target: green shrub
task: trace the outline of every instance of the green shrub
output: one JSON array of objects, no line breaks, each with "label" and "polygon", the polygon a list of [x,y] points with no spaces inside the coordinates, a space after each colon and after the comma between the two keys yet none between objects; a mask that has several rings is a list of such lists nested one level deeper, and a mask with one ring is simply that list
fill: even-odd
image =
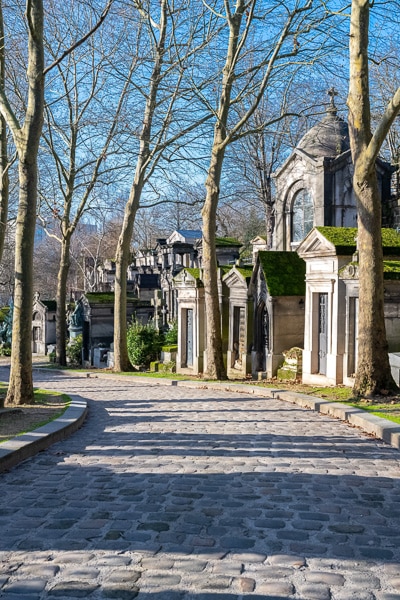
[{"label": "green shrub", "polygon": [[178,325],[176,320],[175,320],[169,323],[169,329],[165,332],[164,337],[164,345],[169,346],[176,345],[178,341]]},{"label": "green shrub", "polygon": [[164,363],[160,363],[159,366],[158,371],[161,373],[166,373],[164,374],[171,373],[175,373],[176,371],[176,363],[173,361],[169,361],[171,362]]},{"label": "green shrub", "polygon": [[143,325],[134,321],[129,327],[127,333],[127,344],[129,360],[134,367],[148,367],[152,361],[156,361],[159,355],[163,339],[163,338],[159,331],[151,324]]},{"label": "green shrub", "polygon": [[0,347],[0,356],[4,356],[7,357],[11,356],[11,348],[10,346],[1,344]]},{"label": "green shrub", "polygon": [[66,353],[68,359],[69,357],[71,364],[81,365],[82,361],[82,355],[83,339],[81,334],[79,334],[69,342],[66,348]]}]

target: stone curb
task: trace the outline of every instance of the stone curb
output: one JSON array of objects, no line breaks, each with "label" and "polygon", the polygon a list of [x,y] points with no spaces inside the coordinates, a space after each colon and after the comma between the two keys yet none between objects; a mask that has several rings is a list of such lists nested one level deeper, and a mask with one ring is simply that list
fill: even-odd
[{"label": "stone curb", "polygon": [[[339,419],[357,427],[369,434],[384,441],[394,447],[400,450],[400,425],[396,423],[380,417],[367,413],[366,411],[337,402],[332,402],[304,394],[271,388],[268,391],[274,398],[293,403],[303,408],[312,410]],[[250,393],[259,396],[266,396],[266,391],[257,387],[237,384],[219,384],[207,383],[207,387],[212,387],[244,393]]]},{"label": "stone curb", "polygon": [[302,407],[339,419],[357,427],[369,434],[384,441],[394,447],[400,450],[400,425],[396,423],[380,417],[370,414],[365,411],[337,402],[332,402],[326,401],[310,396],[283,391],[276,391],[274,397],[294,403]]},{"label": "stone curb", "polygon": [[9,440],[0,445],[0,473],[5,471],[15,466],[21,462],[33,456],[39,452],[46,449],[51,445],[66,438],[80,428],[86,418],[87,412],[87,402],[78,400],[72,400],[69,406],[63,414],[58,418],[37,429]]}]

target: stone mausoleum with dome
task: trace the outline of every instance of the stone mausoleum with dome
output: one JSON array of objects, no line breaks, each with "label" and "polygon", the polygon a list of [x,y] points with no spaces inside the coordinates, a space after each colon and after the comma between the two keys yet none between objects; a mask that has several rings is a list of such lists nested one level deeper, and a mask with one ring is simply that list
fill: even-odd
[{"label": "stone mausoleum with dome", "polygon": [[[257,378],[274,377],[291,347],[302,355],[302,376],[305,383],[332,384],[351,383],[357,364],[358,270],[353,264],[356,259],[357,207],[352,183],[353,171],[348,124],[339,115],[334,101],[335,89],[330,89],[331,100],[322,119],[305,134],[284,164],[275,172],[276,193],[272,250],[258,249],[251,272],[239,266],[220,268],[219,290],[221,303],[223,347],[229,377],[243,377],[250,373]],[[176,369],[182,373],[206,370],[205,317],[203,302],[201,267],[193,278],[191,272],[179,274],[176,279],[179,313],[179,348]],[[388,256],[390,271],[386,276],[385,316],[390,350],[400,355],[400,302],[400,277],[393,277],[393,266],[398,264],[393,256]],[[397,200],[391,196],[391,180],[394,168],[379,158],[376,167],[382,204],[382,226],[396,227]],[[342,245],[332,242],[343,236],[347,239],[346,252],[342,252]],[[389,229],[400,243],[400,235]]]},{"label": "stone mausoleum with dome", "polygon": [[[357,227],[356,201],[352,185],[353,171],[350,147],[348,124],[338,115],[334,100],[334,89],[330,90],[331,102],[324,117],[304,135],[291,155],[274,175],[276,187],[275,224],[273,246],[274,250],[287,251],[295,250],[313,226]],[[383,226],[392,226],[391,186],[392,166],[378,158],[376,167],[382,202]]]}]

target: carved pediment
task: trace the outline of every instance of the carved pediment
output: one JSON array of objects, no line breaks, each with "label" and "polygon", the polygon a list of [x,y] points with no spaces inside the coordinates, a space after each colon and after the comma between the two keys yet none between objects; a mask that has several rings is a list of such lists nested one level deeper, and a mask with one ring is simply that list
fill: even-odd
[{"label": "carved pediment", "polygon": [[297,252],[301,258],[305,260],[312,257],[329,256],[336,256],[336,250],[335,246],[322,235],[318,230],[314,228],[299,245]]},{"label": "carved pediment", "polygon": [[184,269],[178,273],[173,279],[174,285],[176,287],[190,287],[203,286],[200,278],[200,269]]},{"label": "carved pediment", "polygon": [[247,290],[247,285],[246,280],[242,273],[234,267],[223,277],[223,282],[230,288],[235,287],[246,288]]}]

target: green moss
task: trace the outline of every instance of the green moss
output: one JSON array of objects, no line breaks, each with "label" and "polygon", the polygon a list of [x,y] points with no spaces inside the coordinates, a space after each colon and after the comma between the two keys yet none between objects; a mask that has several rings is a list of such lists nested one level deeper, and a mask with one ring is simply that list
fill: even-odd
[{"label": "green moss", "polygon": [[223,276],[230,272],[233,268],[233,266],[229,265],[222,265],[217,268],[219,268],[222,275]]},{"label": "green moss", "polygon": [[[89,304],[108,304],[106,303],[114,304],[114,292],[91,292],[85,294]],[[139,302],[139,299],[132,293],[128,293],[127,298],[128,302]]]},{"label": "green moss", "polygon": [[263,270],[268,290],[271,296],[305,296],[305,280],[306,266],[305,261],[294,252],[260,251],[258,254],[261,266]]},{"label": "green moss", "polygon": [[352,255],[356,250],[356,238],[358,234],[358,228],[324,227],[316,227],[317,230],[330,242],[335,246],[337,255]]},{"label": "green moss", "polygon": [[400,280],[400,261],[384,261],[383,266],[384,264],[384,279],[389,280]]},{"label": "green moss", "polygon": [[216,245],[217,247],[230,246],[234,246],[241,247],[242,243],[236,239],[235,238],[225,237],[217,237],[216,240]]},{"label": "green moss", "polygon": [[251,278],[253,272],[253,268],[251,267],[236,267],[236,269],[246,280]]},{"label": "green moss", "polygon": [[383,252],[385,256],[392,255],[396,255],[394,256],[400,255],[400,234],[396,230],[387,228],[382,228],[382,238]]},{"label": "green moss", "polygon": [[161,350],[164,352],[177,352],[178,350],[178,345],[165,345],[161,347]]},{"label": "green moss", "polygon": [[200,269],[196,268],[186,268],[185,271],[191,275],[196,281],[196,282],[198,285],[202,285],[201,274],[201,273]]},{"label": "green moss", "polygon": [[[317,230],[330,242],[335,246],[337,255],[352,255],[356,250],[356,238],[358,234],[358,228],[324,227],[316,227]],[[400,235],[396,230],[388,228],[384,228],[381,230],[382,234],[382,240],[383,254],[387,256],[391,255],[400,256]]]}]

